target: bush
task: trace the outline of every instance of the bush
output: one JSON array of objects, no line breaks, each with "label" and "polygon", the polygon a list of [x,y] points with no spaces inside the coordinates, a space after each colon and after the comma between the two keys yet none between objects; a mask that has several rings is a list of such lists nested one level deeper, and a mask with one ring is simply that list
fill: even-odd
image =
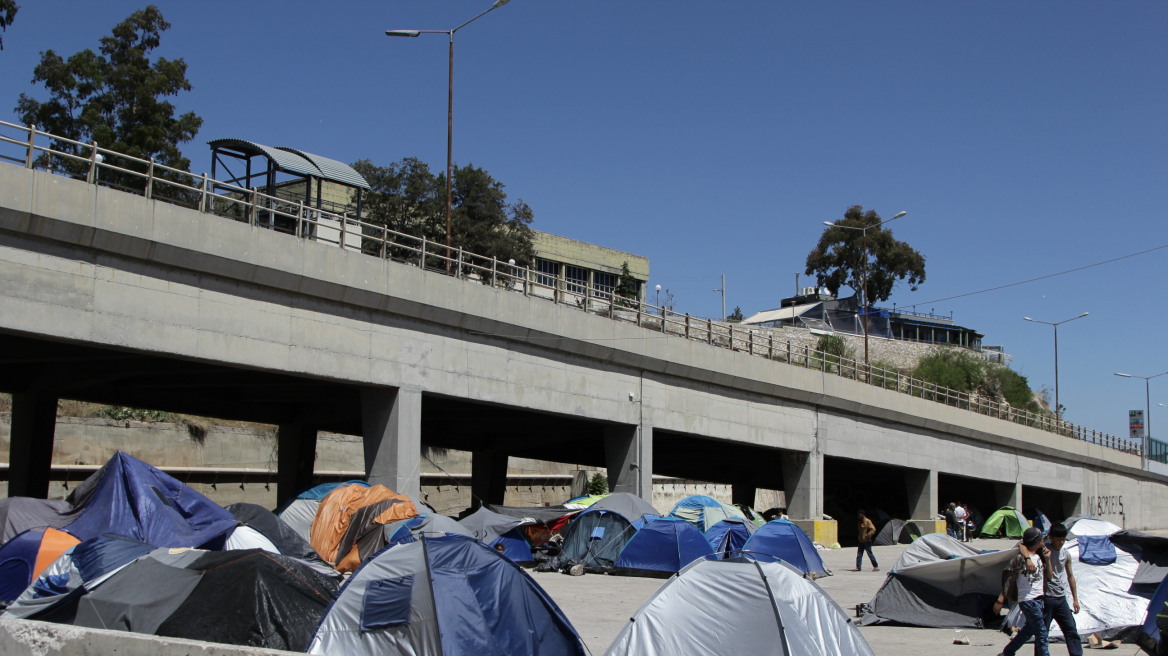
[{"label": "bush", "polygon": [[920,359],[912,373],[913,377],[929,383],[963,392],[971,392],[984,378],[985,361],[967,351],[950,348],[936,350]]},{"label": "bush", "polygon": [[595,495],[606,494],[609,490],[607,476],[598,472],[593,474],[588,484],[587,493],[590,495]]}]

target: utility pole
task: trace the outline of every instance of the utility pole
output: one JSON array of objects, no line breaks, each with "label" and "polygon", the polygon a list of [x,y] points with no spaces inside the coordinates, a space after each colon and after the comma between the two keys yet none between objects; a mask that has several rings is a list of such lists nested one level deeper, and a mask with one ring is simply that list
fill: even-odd
[{"label": "utility pole", "polygon": [[721,287],[712,291],[721,293],[722,322],[725,322],[727,317],[726,310],[726,291],[725,274],[721,274]]}]

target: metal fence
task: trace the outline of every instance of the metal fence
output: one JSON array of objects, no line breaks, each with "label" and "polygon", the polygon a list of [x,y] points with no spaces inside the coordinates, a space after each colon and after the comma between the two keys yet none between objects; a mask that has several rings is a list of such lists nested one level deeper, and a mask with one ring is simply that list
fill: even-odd
[{"label": "metal fence", "polygon": [[1064,421],[1049,414],[1030,412],[971,393],[954,390],[860,362],[774,339],[773,333],[761,334],[758,329],[682,314],[635,299],[616,297],[610,289],[592,287],[574,280],[457,249],[447,249],[444,244],[398,232],[348,216],[314,208],[250,188],[236,186],[104,149],[97,145],[69,140],[26,126],[0,121],[0,160],[56,173],[231,219],[422,268],[436,274],[456,276],[474,284],[484,284],[635,325],[664,334],[841,377],[1132,454],[1140,454],[1141,445]]}]

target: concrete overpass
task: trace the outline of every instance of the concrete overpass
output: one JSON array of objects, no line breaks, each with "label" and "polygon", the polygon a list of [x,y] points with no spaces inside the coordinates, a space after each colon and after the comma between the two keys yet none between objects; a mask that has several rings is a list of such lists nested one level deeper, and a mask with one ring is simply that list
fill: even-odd
[{"label": "concrete overpass", "polygon": [[311,476],[317,430],[363,435],[368,479],[408,493],[418,492],[421,444],[472,451],[472,486],[478,499],[501,503],[508,455],[607,467],[613,488],[649,497],[653,473],[733,484],[735,500],[752,501],[755,488],[784,489],[792,519],[813,521],[827,511],[845,515],[862,505],[914,520],[932,518],[946,500],[964,499],[989,511],[1001,505],[1038,506],[1055,517],[1088,511],[1135,530],[1163,524],[1155,508],[1168,477],[1141,469],[1141,455],[1052,433],[835,375],[663,333],[501,287],[482,284],[21,166],[0,164],[0,389],[14,394],[10,495],[39,496],[47,490],[56,399],[68,398],[279,425],[279,490],[282,497],[305,487]]}]

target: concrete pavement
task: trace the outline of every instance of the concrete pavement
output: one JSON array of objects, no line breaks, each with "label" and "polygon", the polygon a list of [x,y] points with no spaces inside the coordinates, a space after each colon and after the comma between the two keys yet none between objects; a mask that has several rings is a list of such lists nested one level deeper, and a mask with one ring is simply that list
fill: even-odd
[{"label": "concrete pavement", "polygon": [[[534,578],[552,596],[574,625],[593,656],[602,654],[632,615],[666,580],[600,575],[570,576],[557,573],[533,573]],[[1007,637],[999,631],[968,629],[933,629],[877,625],[859,629],[877,654],[885,656],[996,656],[1007,641]],[[874,547],[881,571],[872,572],[866,558],[862,572],[849,572],[855,563],[855,548],[821,551],[821,556],[833,575],[818,580],[819,585],[853,617],[856,604],[870,601],[884,581],[887,571],[895,564],[905,545]],[[1015,540],[978,540],[973,543],[979,549],[1003,549],[1015,544]],[[969,636],[971,645],[953,645],[954,637]],[[1138,648],[1134,645],[1125,645],[1115,653],[1132,654]],[[1052,656],[1065,654],[1065,647],[1056,643],[1051,650]],[[1019,653],[1029,653],[1029,647]]]}]

